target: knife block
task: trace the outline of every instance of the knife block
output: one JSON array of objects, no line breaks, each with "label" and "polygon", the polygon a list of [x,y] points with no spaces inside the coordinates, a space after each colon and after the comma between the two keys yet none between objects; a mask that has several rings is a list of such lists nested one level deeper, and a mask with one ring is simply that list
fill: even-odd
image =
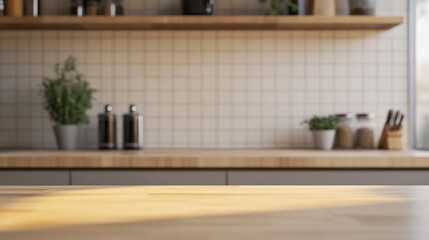
[{"label": "knife block", "polygon": [[385,126],[380,140],[379,147],[380,149],[393,150],[402,150],[403,148],[403,144],[402,140],[403,132],[402,128],[401,128],[397,130],[392,130],[389,126]]}]

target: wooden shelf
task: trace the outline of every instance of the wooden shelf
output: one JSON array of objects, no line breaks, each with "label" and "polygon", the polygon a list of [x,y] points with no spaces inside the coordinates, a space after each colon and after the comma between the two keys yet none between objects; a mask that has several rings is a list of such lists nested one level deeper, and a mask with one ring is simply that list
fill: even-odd
[{"label": "wooden shelf", "polygon": [[0,29],[5,30],[342,30],[365,29],[389,29],[401,24],[403,21],[403,17],[350,16],[326,17],[304,16],[199,16],[130,16],[114,17],[94,16],[88,17],[60,16],[44,16],[42,17],[0,17]]}]

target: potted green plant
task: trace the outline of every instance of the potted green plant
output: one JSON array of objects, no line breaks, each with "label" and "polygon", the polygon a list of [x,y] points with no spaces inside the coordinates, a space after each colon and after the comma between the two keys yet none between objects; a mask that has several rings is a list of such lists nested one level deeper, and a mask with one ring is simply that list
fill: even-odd
[{"label": "potted green plant", "polygon": [[338,117],[334,116],[315,116],[310,119],[303,122],[309,126],[310,131],[312,131],[314,143],[315,148],[321,150],[331,150],[334,145],[336,128],[339,122]]},{"label": "potted green plant", "polygon": [[84,79],[83,75],[78,72],[76,68],[76,58],[70,57],[63,62],[55,65],[56,78],[52,79],[48,78],[44,78],[42,91],[44,99],[44,106],[52,121],[55,122],[54,130],[59,150],[72,150],[76,149],[79,129],[79,125],[90,122],[85,112],[92,106],[93,94],[95,90],[91,89],[88,82]]},{"label": "potted green plant", "polygon": [[271,15],[283,15],[287,14],[292,15],[298,15],[299,9],[299,7],[298,0],[259,0],[260,3],[265,3],[269,1],[269,7],[268,14]]}]

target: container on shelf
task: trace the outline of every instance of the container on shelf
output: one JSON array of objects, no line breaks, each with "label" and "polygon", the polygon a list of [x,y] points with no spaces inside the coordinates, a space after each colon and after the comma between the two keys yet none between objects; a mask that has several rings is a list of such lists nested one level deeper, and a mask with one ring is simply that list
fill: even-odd
[{"label": "container on shelf", "polygon": [[100,15],[111,16],[117,16],[124,15],[124,10],[123,1],[121,0],[102,0],[100,4]]},{"label": "container on shelf", "polygon": [[120,16],[125,15],[125,11],[124,2],[123,0],[114,0],[116,7],[116,16]]},{"label": "container on shelf", "polygon": [[339,114],[335,115],[339,118],[339,123],[336,130],[335,147],[337,149],[350,149],[354,148],[355,142],[355,116],[352,114],[348,113],[346,114]]},{"label": "container on shelf", "polygon": [[297,15],[311,15],[313,14],[313,10],[314,0],[300,0],[298,1],[299,9],[299,14]]},{"label": "container on shelf", "polygon": [[359,149],[374,149],[375,147],[375,127],[374,114],[370,113],[362,113],[356,115],[357,119],[357,146],[355,146]]},{"label": "container on shelf", "polygon": [[117,125],[117,119],[115,114],[113,114],[113,108],[110,104],[105,106],[105,110],[104,112],[99,114],[98,117],[98,143],[99,149],[105,150],[109,150],[116,149],[117,137],[116,133]]},{"label": "container on shelf", "polygon": [[350,14],[353,15],[375,15],[376,7],[376,0],[349,0],[350,10]]},{"label": "container on shelf", "polygon": [[343,16],[349,15],[350,13],[350,9],[349,0],[336,0],[336,15]]},{"label": "container on shelf", "polygon": [[96,16],[98,13],[99,5],[97,0],[86,0],[85,3],[85,15],[88,16]]},{"label": "container on shelf", "polygon": [[291,0],[287,5],[287,14],[290,15],[311,15],[312,13],[313,0]]},{"label": "container on shelf", "polygon": [[214,0],[182,0],[183,10],[183,14],[186,15],[213,15],[214,7]]},{"label": "container on shelf", "polygon": [[81,17],[84,16],[85,12],[84,1],[82,0],[72,0],[70,11],[70,15],[77,16]]},{"label": "container on shelf", "polygon": [[24,8],[23,0],[8,0],[6,1],[5,2],[5,12],[7,16],[9,16],[18,17],[23,16]]},{"label": "container on shelf", "polygon": [[4,0],[0,0],[0,16],[4,16]]},{"label": "container on shelf", "polygon": [[336,5],[335,0],[318,0],[314,1],[313,11],[313,15],[318,16],[334,16],[337,14],[335,13]]},{"label": "container on shelf", "polygon": [[138,149],[142,149],[144,145],[143,138],[143,116],[137,112],[137,107],[134,105],[130,105],[130,109],[129,113],[123,115],[123,125],[124,149],[131,149],[129,150]]},{"label": "container on shelf", "polygon": [[40,15],[40,0],[25,0],[24,7],[24,15],[27,16],[31,16],[36,17]]}]

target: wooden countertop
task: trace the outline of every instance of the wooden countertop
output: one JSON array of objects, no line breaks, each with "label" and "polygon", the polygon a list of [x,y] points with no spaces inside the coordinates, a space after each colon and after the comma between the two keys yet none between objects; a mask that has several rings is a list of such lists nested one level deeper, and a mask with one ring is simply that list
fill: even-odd
[{"label": "wooden countertop", "polygon": [[310,150],[254,150],[250,149],[236,150],[184,150],[153,149],[141,151],[78,151],[72,152],[50,151],[6,151],[0,152],[0,169],[17,169],[21,168],[30,169],[127,169],[249,169],[429,169],[429,152],[415,151],[332,151],[327,152]]},{"label": "wooden countertop", "polygon": [[156,240],[221,239],[225,240],[258,239],[282,240],[286,239],[301,240],[339,239],[358,240],[425,240],[429,234],[429,187],[236,187],[204,187],[0,187],[0,239],[15,240],[74,240],[119,239],[123,240],[146,239]]}]

